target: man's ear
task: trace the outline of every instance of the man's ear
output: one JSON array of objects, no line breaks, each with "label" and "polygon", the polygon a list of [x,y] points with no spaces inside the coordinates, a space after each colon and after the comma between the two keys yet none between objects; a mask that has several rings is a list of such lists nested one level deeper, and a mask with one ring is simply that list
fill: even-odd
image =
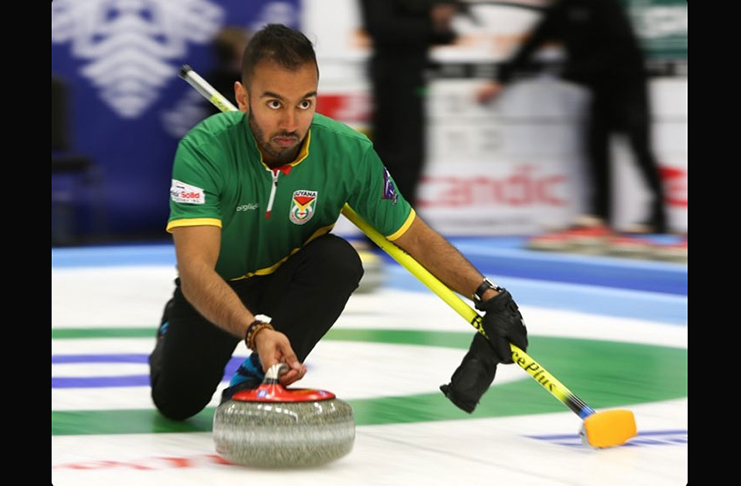
[{"label": "man's ear", "polygon": [[240,81],[236,81],[234,86],[235,94],[235,98],[237,102],[239,110],[244,113],[248,113],[249,103],[249,94],[247,89]]}]

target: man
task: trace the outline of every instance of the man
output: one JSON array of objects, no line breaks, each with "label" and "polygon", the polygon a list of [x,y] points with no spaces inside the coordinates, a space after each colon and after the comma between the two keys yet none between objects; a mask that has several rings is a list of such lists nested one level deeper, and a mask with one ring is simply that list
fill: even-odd
[{"label": "man", "polygon": [[464,295],[477,295],[477,307],[485,311],[484,328],[492,340],[491,345],[477,333],[473,346],[445,393],[457,404],[470,412],[493,380],[497,362],[511,363],[510,341],[525,350],[528,340],[522,318],[508,291],[493,286],[448,243],[421,220],[399,192],[366,136],[315,112],[319,72],[313,47],[303,34],[280,25],[269,25],[252,37],[244,53],[242,81],[234,84],[239,111],[214,115],[203,121],[181,140],[174,161],[168,230],[173,235],[179,273],[173,298],[166,304],[155,349],[150,357],[151,394],[156,407],[168,418],[183,420],[199,412],[209,403],[223,376],[225,366],[242,339],[252,352],[222,394],[223,402],[239,390],[258,387],[269,367],[283,361],[290,369],[280,378],[284,387],[302,378],[307,371],[303,361],[340,315],[364,272],[357,253],[348,242],[330,233],[346,202],[391,241],[401,247],[450,287]]},{"label": "man", "polygon": [[612,203],[609,136],[616,133],[623,133],[627,135],[633,155],[651,196],[647,218],[640,224],[633,227],[630,232],[665,233],[669,229],[658,165],[651,148],[651,130],[650,107],[643,53],[629,19],[618,0],[556,0],[545,11],[541,20],[526,41],[500,70],[496,79],[480,87],[477,93],[479,101],[488,102],[499,96],[516,72],[524,68],[538,48],[548,41],[559,41],[563,43],[566,56],[562,74],[564,79],[581,85],[590,90],[590,101],[585,151],[590,168],[593,184],[589,208],[591,213],[581,218],[585,226],[610,226],[612,217]]}]

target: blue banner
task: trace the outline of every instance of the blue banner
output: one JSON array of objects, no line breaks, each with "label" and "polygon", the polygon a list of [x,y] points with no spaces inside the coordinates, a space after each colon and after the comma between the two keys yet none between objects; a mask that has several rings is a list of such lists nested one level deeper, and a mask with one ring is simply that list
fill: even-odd
[{"label": "blue banner", "polygon": [[[169,211],[168,203],[172,162],[178,141],[195,124],[209,114],[207,106],[194,89],[178,77],[180,67],[187,63],[205,78],[216,63],[212,43],[221,30],[230,25],[253,33],[266,23],[282,23],[300,29],[300,0],[115,0],[84,2],[73,0],[52,0],[52,75],[65,83],[69,96],[69,129],[72,152],[90,157],[100,173],[99,199],[80,194],[82,214],[91,213],[90,204],[105,217],[105,233],[110,237],[163,235]],[[93,232],[90,218],[82,217],[78,229],[83,234]],[[58,184],[52,176],[52,191]]]}]

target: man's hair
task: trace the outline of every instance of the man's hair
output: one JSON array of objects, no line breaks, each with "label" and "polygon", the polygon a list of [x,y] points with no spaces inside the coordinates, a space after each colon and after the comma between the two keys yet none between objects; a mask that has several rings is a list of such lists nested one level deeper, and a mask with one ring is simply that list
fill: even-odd
[{"label": "man's hair", "polygon": [[289,70],[296,70],[307,63],[313,63],[317,68],[317,76],[319,72],[314,49],[312,43],[303,33],[280,24],[269,24],[252,36],[244,52],[242,63],[242,81],[244,85],[249,85],[257,65],[264,61],[272,61]]}]

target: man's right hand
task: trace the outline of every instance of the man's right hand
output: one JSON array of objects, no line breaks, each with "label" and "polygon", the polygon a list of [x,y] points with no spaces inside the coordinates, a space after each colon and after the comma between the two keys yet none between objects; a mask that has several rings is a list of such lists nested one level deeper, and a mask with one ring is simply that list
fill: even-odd
[{"label": "man's right hand", "polygon": [[458,8],[455,3],[437,3],[433,5],[430,11],[430,15],[434,29],[440,32],[445,32],[450,30],[453,17],[456,13]]},{"label": "man's right hand", "polygon": [[493,81],[491,81],[479,87],[476,92],[476,98],[479,103],[487,103],[493,100],[500,95],[504,88],[503,84]]},{"label": "man's right hand", "polygon": [[286,335],[281,332],[265,328],[259,331],[255,337],[255,345],[264,373],[272,366],[279,363],[286,363],[289,367],[289,371],[280,376],[280,383],[285,387],[301,379],[306,374],[307,370],[306,366],[300,363],[290,344]]}]

